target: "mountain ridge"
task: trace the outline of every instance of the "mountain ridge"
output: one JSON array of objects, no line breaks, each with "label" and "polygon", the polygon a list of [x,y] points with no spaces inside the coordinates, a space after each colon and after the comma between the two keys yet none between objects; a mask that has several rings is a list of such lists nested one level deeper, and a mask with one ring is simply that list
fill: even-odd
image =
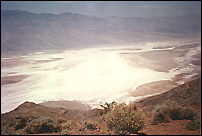
[{"label": "mountain ridge", "polygon": [[[41,13],[36,13],[24,10],[18,9],[14,10],[10,10],[8,9],[6,10],[1,10],[1,12],[17,12],[15,11],[20,12],[24,12],[32,14],[40,15],[41,14],[59,15],[63,15],[65,14],[78,15],[85,16],[89,16],[97,18],[162,18],[161,16],[155,17],[134,17],[136,16],[126,17],[112,16],[98,17],[92,15],[88,15],[76,13],[69,12],[57,13],[59,14],[45,12]],[[200,16],[199,12],[198,14],[192,14],[178,15],[174,17],[176,17],[181,18],[179,17],[190,16]],[[166,16],[164,17],[173,18],[172,16],[171,16]]]},{"label": "mountain ridge", "polygon": [[170,38],[180,38],[193,36],[200,35],[200,18],[196,18],[199,16],[186,16],[178,18],[174,17],[169,18],[165,17],[153,18],[127,17],[97,17],[85,15],[76,14],[68,12],[60,14],[56,14],[46,13],[37,14],[20,10],[15,11],[11,10],[3,10],[1,13],[1,21],[2,19],[1,27],[2,29],[1,34],[1,38],[2,52],[11,51],[20,51],[45,50],[67,49],[70,48],[85,48],[93,46],[96,47],[105,45],[117,44],[134,43],[145,41],[143,42],[168,40]]}]

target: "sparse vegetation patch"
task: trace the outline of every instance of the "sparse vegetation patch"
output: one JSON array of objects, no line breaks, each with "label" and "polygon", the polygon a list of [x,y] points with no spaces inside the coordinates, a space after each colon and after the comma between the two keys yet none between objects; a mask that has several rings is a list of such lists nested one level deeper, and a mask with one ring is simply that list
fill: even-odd
[{"label": "sparse vegetation patch", "polygon": [[169,122],[170,119],[175,120],[182,120],[184,119],[189,120],[193,120],[197,118],[197,116],[198,116],[196,111],[195,111],[190,107],[185,107],[178,105],[175,103],[166,103],[164,104],[163,104],[156,108],[156,109],[153,115],[153,121],[156,122],[160,123],[161,122]]}]

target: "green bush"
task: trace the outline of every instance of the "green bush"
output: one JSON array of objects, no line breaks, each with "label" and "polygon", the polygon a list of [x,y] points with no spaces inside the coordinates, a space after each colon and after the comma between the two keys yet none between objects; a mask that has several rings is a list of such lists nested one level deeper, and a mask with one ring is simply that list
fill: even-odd
[{"label": "green bush", "polygon": [[124,103],[120,103],[122,104],[115,104],[113,108],[109,111],[108,112],[108,113],[104,115],[104,119],[106,122],[108,127],[114,131],[115,133],[122,134],[138,133],[139,130],[143,128],[145,122],[144,120],[143,113],[138,109],[136,105],[131,105],[133,104],[127,105]]},{"label": "green bush", "polygon": [[197,112],[192,109],[193,108],[188,107],[184,107],[180,106],[175,103],[165,103],[167,104],[160,105],[156,110],[153,115],[153,121],[156,122],[167,122],[170,120],[168,119],[177,120],[182,120],[184,119],[189,120],[193,120],[197,118]]},{"label": "green bush", "polygon": [[186,125],[186,129],[191,130],[201,129],[200,128],[200,122],[198,121],[190,121],[192,122],[188,122]]}]

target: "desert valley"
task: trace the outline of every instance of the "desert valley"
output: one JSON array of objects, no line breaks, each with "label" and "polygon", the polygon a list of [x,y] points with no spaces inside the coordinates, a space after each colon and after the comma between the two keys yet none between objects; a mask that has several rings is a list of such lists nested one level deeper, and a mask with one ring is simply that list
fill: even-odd
[{"label": "desert valley", "polygon": [[5,135],[22,134],[46,134],[67,135],[77,134],[81,135],[98,134],[106,135],[111,134],[125,134],[164,135],[168,134],[191,135],[197,135],[201,134],[201,51],[201,20],[198,15],[190,15],[174,17],[153,17],[149,18],[143,17],[97,17],[66,12],[61,14],[42,13],[38,14],[20,10],[2,10],[1,15],[2,25],[1,38],[1,134]]}]

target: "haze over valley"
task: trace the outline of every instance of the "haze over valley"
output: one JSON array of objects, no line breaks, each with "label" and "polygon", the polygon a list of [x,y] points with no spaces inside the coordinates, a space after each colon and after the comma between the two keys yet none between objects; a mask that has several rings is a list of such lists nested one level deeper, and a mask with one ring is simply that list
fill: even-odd
[{"label": "haze over valley", "polygon": [[[124,101],[128,103],[144,97],[161,93],[183,83],[188,80],[196,78],[200,76],[201,69],[200,56],[200,43],[194,43],[177,43],[179,44],[160,43],[136,44],[136,46],[125,46],[91,48],[83,49],[75,49],[60,51],[40,51],[28,53],[21,55],[17,54],[17,55],[2,56],[2,62],[1,79],[2,95],[1,100],[2,112],[6,112],[11,110],[25,101],[32,101],[38,103],[46,101],[59,100],[75,100],[91,106],[92,108],[99,107],[100,102],[110,102],[115,101],[120,102]],[[142,91],[146,88],[143,84],[157,81],[150,86],[146,84],[147,91]],[[172,48],[166,46],[172,46]],[[159,46],[160,44],[164,46]]]}]

